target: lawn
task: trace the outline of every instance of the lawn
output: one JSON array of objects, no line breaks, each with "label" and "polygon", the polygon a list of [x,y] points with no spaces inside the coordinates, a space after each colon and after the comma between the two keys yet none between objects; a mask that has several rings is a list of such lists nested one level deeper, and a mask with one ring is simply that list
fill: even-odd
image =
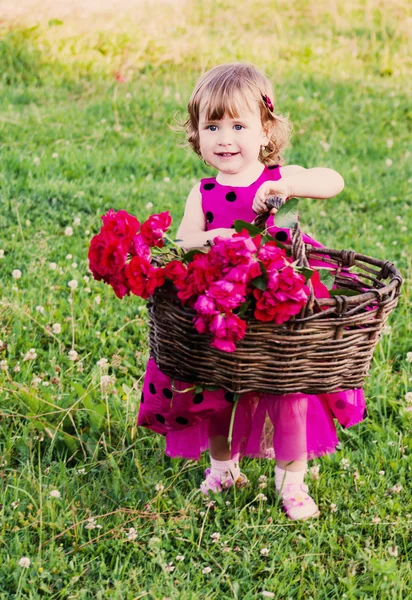
[{"label": "lawn", "polygon": [[[97,19],[55,18],[29,16],[0,22],[0,558],[0,599],[183,599],[262,598],[319,600],[410,598],[412,545],[411,535],[412,391],[410,213],[411,154],[407,147],[411,126],[408,32],[412,17],[407,0],[340,2],[318,0],[265,2],[224,0],[205,2],[146,3],[126,15],[106,13]],[[329,201],[300,200],[302,228],[331,248],[347,248],[396,263],[404,278],[401,299],[376,350],[366,388],[369,416],[361,425],[339,432],[338,452],[312,462],[308,482],[322,513],[317,521],[291,523],[282,512],[273,489],[273,461],[245,459],[242,465],[251,485],[203,500],[198,490],[208,458],[205,454],[199,463],[165,457],[164,438],[135,426],[148,348],[147,308],[137,297],[118,300],[107,286],[91,279],[86,256],[90,239],[100,229],[100,216],[110,208],[127,210],[142,220],[152,213],[170,209],[175,233],[187,195],[195,181],[212,173],[187,147],[177,124],[184,119],[187,100],[199,73],[216,64],[232,60],[251,61],[266,71],[275,84],[277,110],[291,119],[295,130],[285,163],[336,168],[345,179],[345,191]]]}]

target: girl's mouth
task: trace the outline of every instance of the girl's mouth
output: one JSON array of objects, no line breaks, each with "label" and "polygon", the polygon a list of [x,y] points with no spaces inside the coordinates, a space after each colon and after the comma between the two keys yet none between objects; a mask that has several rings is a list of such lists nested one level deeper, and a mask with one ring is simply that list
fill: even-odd
[{"label": "girl's mouth", "polygon": [[229,158],[235,156],[239,154],[238,152],[234,153],[230,153],[226,152],[227,153],[217,153],[218,156],[225,158]]}]

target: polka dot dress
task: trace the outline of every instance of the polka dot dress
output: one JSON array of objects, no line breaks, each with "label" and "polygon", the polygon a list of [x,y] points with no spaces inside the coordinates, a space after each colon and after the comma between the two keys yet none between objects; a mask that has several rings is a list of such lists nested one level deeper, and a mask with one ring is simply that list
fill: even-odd
[{"label": "polka dot dress", "polygon": [[[361,421],[367,414],[363,391],[359,389],[318,395],[292,394],[285,396],[251,393],[242,395],[238,402],[233,422],[232,455],[274,458],[281,460],[301,460],[314,458],[334,451],[338,442],[334,418],[344,427],[349,427]],[[166,455],[198,460],[201,453],[207,449],[209,436],[216,435],[228,435],[233,410],[234,394],[221,390],[197,392],[190,383],[173,380],[159,370],[153,358],[150,357],[145,376],[138,419],[138,424],[166,437]],[[250,187],[234,187],[221,185],[213,178],[202,179],[200,189],[207,230],[224,227],[229,229],[237,219],[252,222],[255,216],[251,206],[257,190],[266,181],[276,181],[281,178],[279,166],[274,165],[264,168],[259,178]],[[267,221],[271,234],[282,243],[290,239],[289,230],[277,228],[272,215]],[[320,243],[305,234],[302,239],[316,247],[321,247]],[[320,261],[310,261],[313,266],[322,265]]]}]

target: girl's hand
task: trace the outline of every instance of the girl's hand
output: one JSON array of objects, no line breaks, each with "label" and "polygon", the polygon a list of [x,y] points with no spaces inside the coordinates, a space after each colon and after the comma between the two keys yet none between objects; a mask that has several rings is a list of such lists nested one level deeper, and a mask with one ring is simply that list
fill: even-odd
[{"label": "girl's hand", "polygon": [[[283,198],[286,200],[290,195],[289,190],[287,184],[282,180],[277,181],[268,181],[262,184],[256,193],[253,203],[252,208],[255,213],[259,214],[267,211],[266,200],[270,197],[275,195]],[[271,211],[272,214],[276,214],[277,209],[273,208]]]}]

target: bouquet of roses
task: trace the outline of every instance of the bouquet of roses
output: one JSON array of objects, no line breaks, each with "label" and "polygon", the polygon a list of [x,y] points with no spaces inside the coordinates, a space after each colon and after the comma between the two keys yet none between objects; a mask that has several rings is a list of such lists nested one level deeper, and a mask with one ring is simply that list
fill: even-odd
[{"label": "bouquet of roses", "polygon": [[[226,352],[235,352],[237,342],[245,336],[247,323],[242,317],[251,312],[256,319],[281,324],[298,314],[309,298],[310,291],[306,281],[310,276],[317,296],[329,296],[327,288],[320,282],[319,273],[310,269],[301,272],[288,257],[285,248],[270,236],[255,232],[256,228],[240,221],[234,222],[237,232],[230,238],[216,237],[209,251],[198,250],[186,252],[179,246],[174,253],[170,251],[170,241],[166,235],[172,221],[168,212],[151,215],[141,226],[137,219],[125,211],[116,212],[111,209],[102,217],[103,225],[99,234],[93,237],[88,254],[90,267],[94,278],[111,285],[119,299],[131,293],[146,299],[168,280],[173,283],[178,297],[182,304],[190,306],[196,312],[193,321],[197,332],[212,335],[211,346]],[[153,259],[162,254],[161,266],[155,266],[159,261]]]}]

